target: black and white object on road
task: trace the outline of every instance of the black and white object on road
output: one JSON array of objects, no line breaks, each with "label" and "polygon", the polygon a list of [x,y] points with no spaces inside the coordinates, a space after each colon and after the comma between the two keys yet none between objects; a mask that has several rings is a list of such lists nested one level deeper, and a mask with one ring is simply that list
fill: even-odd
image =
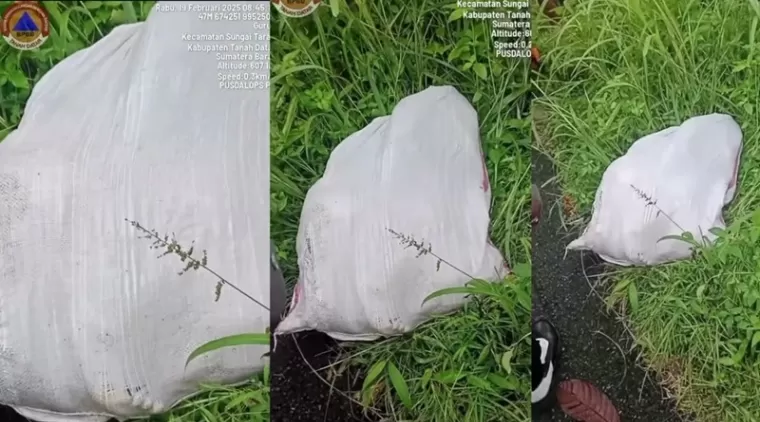
[{"label": "black and white object on road", "polygon": [[556,360],[559,348],[558,346],[559,338],[556,330],[551,323],[544,319],[540,319],[533,324],[532,331],[532,389],[531,398],[532,406],[541,408],[546,407],[553,401],[553,392],[556,385]]}]

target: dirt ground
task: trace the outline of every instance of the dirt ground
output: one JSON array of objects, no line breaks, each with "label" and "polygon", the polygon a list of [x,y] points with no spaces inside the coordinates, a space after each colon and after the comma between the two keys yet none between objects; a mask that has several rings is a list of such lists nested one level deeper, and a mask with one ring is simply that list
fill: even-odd
[{"label": "dirt ground", "polygon": [[329,369],[319,371],[335,362],[339,352],[338,344],[325,334],[312,331],[279,337],[271,359],[271,422],[378,422],[380,417],[363,415],[360,404],[356,402],[352,392],[360,391],[363,380],[355,371],[344,371],[339,377],[331,379]]}]

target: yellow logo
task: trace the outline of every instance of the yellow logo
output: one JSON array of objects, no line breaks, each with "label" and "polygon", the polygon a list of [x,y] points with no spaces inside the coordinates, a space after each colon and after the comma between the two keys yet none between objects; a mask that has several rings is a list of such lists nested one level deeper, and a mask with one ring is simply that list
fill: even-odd
[{"label": "yellow logo", "polygon": [[49,35],[49,19],[47,13],[38,1],[16,1],[8,7],[2,15],[1,31],[4,38],[10,45],[18,49],[25,50],[35,49],[44,43],[47,39]]},{"label": "yellow logo", "polygon": [[272,3],[278,11],[287,16],[292,17],[301,17],[306,16],[314,12],[319,6],[322,0],[272,0]]}]

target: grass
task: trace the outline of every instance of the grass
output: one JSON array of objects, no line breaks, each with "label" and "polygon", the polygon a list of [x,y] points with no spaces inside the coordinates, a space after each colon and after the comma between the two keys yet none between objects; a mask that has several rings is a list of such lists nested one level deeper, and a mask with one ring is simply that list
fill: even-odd
[{"label": "grass", "polygon": [[[298,274],[295,245],[301,207],[307,190],[321,176],[331,150],[344,138],[368,124],[373,118],[389,114],[398,101],[431,85],[452,85],[470,100],[478,111],[493,194],[491,237],[498,248],[504,252],[510,264],[529,269],[530,243],[528,208],[530,165],[530,125],[526,92],[529,85],[526,61],[495,59],[486,22],[462,20],[451,2],[446,5],[430,0],[370,2],[349,2],[335,0],[308,17],[295,19],[273,13],[272,28],[271,167],[271,232],[278,248],[278,258],[291,288]],[[530,301],[530,271],[521,271],[519,275],[492,285],[476,284],[476,298],[462,311],[452,316],[437,318],[408,336],[355,347],[347,351],[347,359],[364,367],[369,375],[362,401],[397,420],[434,421],[529,421],[528,380]]]},{"label": "grass", "polygon": [[612,275],[608,304],[624,311],[647,365],[658,372],[666,389],[677,399],[679,408],[702,422],[727,421],[756,421],[760,400],[760,246],[760,195],[760,96],[760,55],[759,34],[760,6],[757,0],[737,1],[640,0],[568,1],[558,27],[542,21],[534,33],[548,65],[534,83],[545,95],[535,103],[546,111],[549,142],[539,146],[555,160],[565,194],[576,203],[583,216],[588,218],[596,189],[605,168],[641,136],[681,122],[691,116],[716,112],[732,114],[744,130],[744,142],[738,196],[726,211],[729,227],[713,248],[698,251],[692,260],[657,267],[618,270]]},{"label": "grass", "polygon": [[[107,34],[117,25],[145,20],[155,2],[102,1],[73,2],[42,2],[50,15],[51,31],[49,39],[36,51],[21,51],[11,48],[5,41],[0,42],[0,126],[0,141],[16,128],[22,116],[24,107],[33,87],[45,73],[62,60],[75,52],[91,45]],[[151,418],[150,421],[181,422],[258,422],[269,421],[269,393],[268,376],[266,372],[240,387],[204,386],[202,392],[192,399],[180,404],[171,412]],[[0,11],[4,10],[12,1],[0,1]]]}]

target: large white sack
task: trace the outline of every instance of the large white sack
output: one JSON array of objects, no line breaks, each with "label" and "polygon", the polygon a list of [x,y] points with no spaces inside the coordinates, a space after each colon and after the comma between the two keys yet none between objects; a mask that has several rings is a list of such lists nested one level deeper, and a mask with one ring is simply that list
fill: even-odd
[{"label": "large white sack", "polygon": [[163,257],[125,219],[136,220],[147,228],[174,235],[186,249],[195,240],[196,258],[207,249],[208,266],[264,304],[269,304],[268,91],[219,89],[216,54],[189,51],[184,34],[268,34],[268,29],[255,30],[249,21],[201,20],[197,11],[163,13],[154,10],[146,24],[122,25],[92,47],[80,51],[56,66],[35,86],[19,128],[0,143],[0,403],[11,405],[27,417],[42,421],[106,421],[111,415],[121,419],[163,411],[197,390],[200,382],[238,383],[262,368],[262,356],[269,347],[241,347],[209,353],[184,367],[188,354],[203,343],[227,335],[265,331],[270,313],[226,286],[218,302],[214,302],[215,278],[202,269],[178,275],[184,264],[174,255]]},{"label": "large white sack", "polygon": [[[458,309],[466,299],[461,295],[441,297],[423,304],[425,297],[439,289],[465,285],[472,277],[495,281],[505,275],[506,265],[500,253],[489,241],[490,188],[481,150],[477,113],[467,100],[452,87],[432,87],[400,101],[390,116],[380,117],[346,139],[332,152],[322,178],[308,191],[302,211],[297,241],[297,250],[300,273],[290,312],[278,327],[278,334],[316,328],[339,340],[369,340],[408,332],[436,313],[445,313]],[[438,268],[438,259],[429,254],[420,256],[418,249],[402,246],[391,230],[432,246],[432,252],[459,269],[443,264]]]},{"label": "large white sack", "polygon": [[742,134],[740,128],[730,115],[712,114],[688,119],[682,125],[665,129],[637,140],[624,155],[615,160],[606,170],[596,194],[591,221],[582,236],[568,245],[567,249],[592,250],[606,261],[620,265],[652,265],[691,257],[691,245],[683,241],[671,239],[662,240],[664,236],[680,235],[685,231],[693,234],[698,242],[704,236],[709,243],[716,237],[708,230],[712,228],[725,228],[722,209],[733,199],[736,188],[739,160],[742,147]]}]

